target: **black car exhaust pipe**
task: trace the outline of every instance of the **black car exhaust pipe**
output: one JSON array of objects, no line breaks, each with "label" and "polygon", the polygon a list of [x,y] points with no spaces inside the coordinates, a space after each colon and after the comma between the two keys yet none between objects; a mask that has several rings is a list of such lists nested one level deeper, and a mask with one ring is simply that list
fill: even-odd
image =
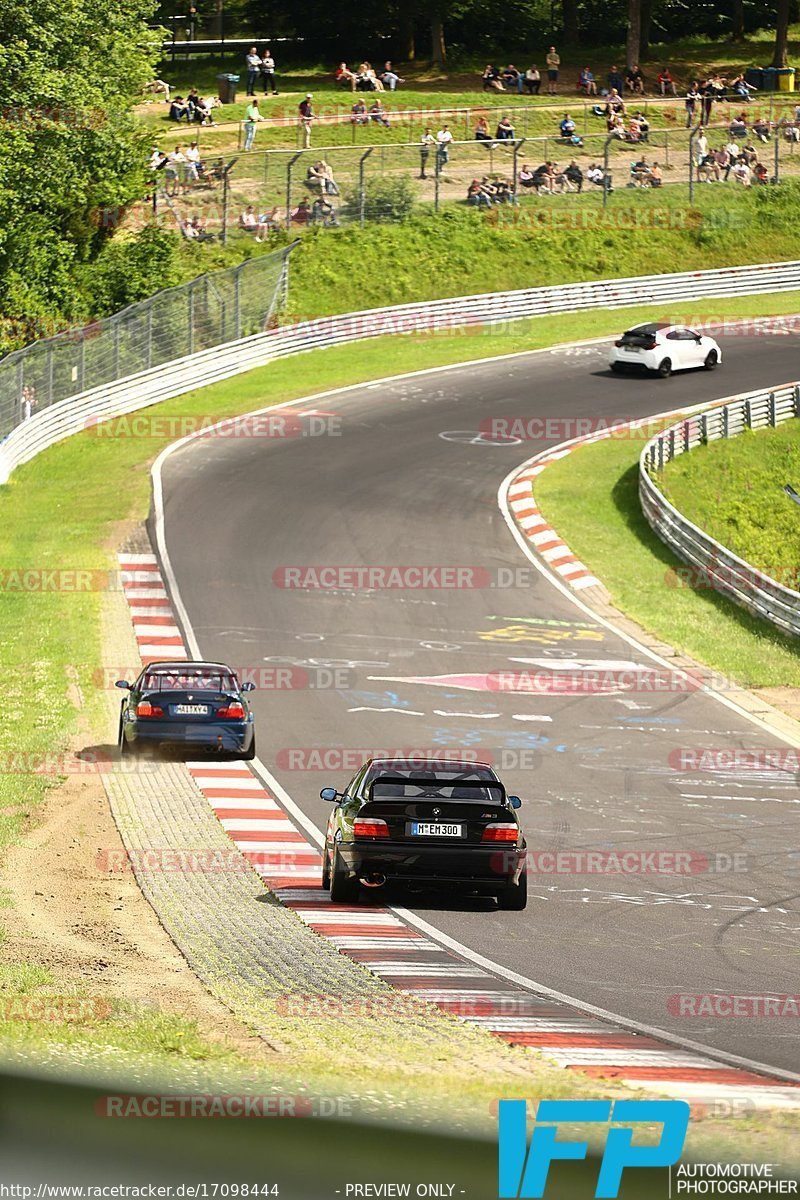
[{"label": "black car exhaust pipe", "polygon": [[381,873],[371,873],[370,875],[360,877],[360,883],[364,886],[370,888],[379,888],[384,886],[386,882],[385,876]]}]

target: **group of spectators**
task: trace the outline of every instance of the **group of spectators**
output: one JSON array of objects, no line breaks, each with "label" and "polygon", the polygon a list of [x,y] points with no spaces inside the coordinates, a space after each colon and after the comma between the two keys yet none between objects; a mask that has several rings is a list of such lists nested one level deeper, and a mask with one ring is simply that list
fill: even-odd
[{"label": "group of spectators", "polygon": [[[515,65],[510,64],[504,68],[499,68],[490,63],[485,68],[481,77],[483,90],[501,92],[509,91],[523,94],[526,90],[529,95],[540,95],[542,76],[537,64],[533,64],[524,72],[517,69]],[[560,70],[560,58],[555,48],[551,46],[546,57],[546,72],[547,94],[556,95]]]},{"label": "group of spectators", "polygon": [[352,91],[395,91],[398,85],[405,82],[396,72],[391,61],[386,61],[382,70],[379,75],[369,62],[364,62],[355,70],[351,70],[345,62],[341,62],[336,70],[334,78],[339,85],[348,88]]},{"label": "group of spectators", "polygon": [[274,96],[279,94],[276,84],[276,65],[270,47],[264,49],[263,54],[259,54],[256,46],[252,46],[246,57],[247,79],[247,87],[246,92],[248,97],[255,96],[255,90],[258,80],[262,82],[264,96],[271,92]]},{"label": "group of spectators", "polygon": [[702,128],[695,142],[695,163],[698,182],[706,182],[725,181],[732,177],[735,182],[743,186],[754,184],[767,184],[769,180],[769,172],[766,166],[760,161],[758,152],[750,139],[742,145],[736,139],[736,135],[729,132],[729,140],[714,149],[710,146],[706,130]]},{"label": "group of spectators", "polygon": [[372,123],[378,124],[387,129],[391,127],[389,116],[381,98],[376,98],[368,109],[364,99],[357,100],[352,106],[350,120],[353,125],[366,125]]},{"label": "group of spectators", "polygon": [[[287,210],[290,224],[300,226],[338,227],[339,223],[335,208],[325,194],[321,193],[312,201],[304,197],[294,209]],[[285,215],[279,206],[257,213],[253,205],[248,205],[241,213],[239,219],[239,228],[245,233],[254,235],[254,241],[259,242],[265,241],[270,233],[281,229],[286,223]]]},{"label": "group of spectators", "polygon": [[201,125],[214,126],[213,111],[222,105],[219,98],[214,96],[201,97],[196,87],[192,87],[187,97],[177,95],[170,101],[168,115],[170,120],[178,123],[185,120],[188,124],[197,123]]},{"label": "group of spectators", "polygon": [[199,182],[212,183],[222,178],[223,168],[223,161],[217,158],[211,166],[204,162],[197,142],[192,142],[187,146],[177,145],[169,152],[162,151],[157,146],[153,147],[147,165],[154,177],[161,175],[165,192],[172,197],[186,192],[191,185]]}]

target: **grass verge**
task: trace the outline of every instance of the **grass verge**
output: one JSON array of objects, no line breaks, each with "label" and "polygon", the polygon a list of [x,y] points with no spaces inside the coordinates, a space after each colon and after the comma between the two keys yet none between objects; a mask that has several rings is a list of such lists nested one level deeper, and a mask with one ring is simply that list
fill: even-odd
[{"label": "grass verge", "polygon": [[800,486],[800,422],[793,420],[776,428],[745,432],[736,438],[712,442],[674,460],[662,472],[660,484],[672,503],[693,522],[735,553],[795,590],[800,578],[800,513],[795,505],[783,492],[784,483]]}]

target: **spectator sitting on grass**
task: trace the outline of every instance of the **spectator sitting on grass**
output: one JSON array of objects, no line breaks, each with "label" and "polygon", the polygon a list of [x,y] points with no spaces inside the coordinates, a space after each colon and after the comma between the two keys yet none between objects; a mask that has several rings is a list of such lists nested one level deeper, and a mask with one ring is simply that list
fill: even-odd
[{"label": "spectator sitting on grass", "polygon": [[662,186],[663,180],[662,170],[658,162],[653,162],[650,168],[650,186],[654,188]]},{"label": "spectator sitting on grass", "polygon": [[643,95],[645,90],[645,86],[644,77],[639,66],[635,64],[626,71],[625,78],[625,86],[633,93]]},{"label": "spectator sitting on grass", "polygon": [[526,70],[524,78],[524,85],[530,95],[538,95],[540,90],[541,76],[537,66],[534,64]]},{"label": "spectator sitting on grass", "polygon": [[632,119],[638,126],[639,136],[639,140],[645,142],[649,140],[650,125],[648,119],[641,111],[637,111]]},{"label": "spectator sitting on grass", "polygon": [[491,142],[492,140],[489,129],[488,122],[485,116],[480,116],[476,125],[474,134],[475,140],[487,142]]},{"label": "spectator sitting on grass", "polygon": [[758,153],[754,147],[751,140],[747,140],[740,150],[740,158],[752,169],[758,160]]},{"label": "spectator sitting on grass", "polygon": [[608,94],[604,111],[604,115],[609,118],[613,115],[618,114],[625,115],[626,111],[626,106],[622,97],[616,89],[612,88]]},{"label": "spectator sitting on grass", "polygon": [[[596,186],[604,187],[606,177],[601,166],[595,163],[591,163],[587,169],[586,174],[587,181]],[[607,190],[610,192],[613,190],[609,183]]]},{"label": "spectator sitting on grass", "polygon": [[569,113],[565,113],[563,118],[559,126],[562,139],[571,140],[576,131],[576,125]]},{"label": "spectator sitting on grass", "polygon": [[356,88],[357,77],[355,73],[349,69],[345,62],[341,62],[335,73],[335,82],[342,87],[348,87],[351,91],[355,92]]},{"label": "spectator sitting on grass", "polygon": [[261,213],[258,218],[258,231],[255,239],[258,243],[264,241],[270,232],[279,230],[281,225],[280,210],[278,206],[274,206],[271,210]]},{"label": "spectator sitting on grass", "polygon": [[505,115],[498,123],[495,136],[497,141],[513,141],[515,134],[514,127],[508,115]]},{"label": "spectator sitting on grass", "polygon": [[735,182],[743,186],[750,186],[751,182],[751,173],[750,168],[746,161],[740,158],[733,169],[733,174]]},{"label": "spectator sitting on grass", "polygon": [[381,98],[376,98],[369,110],[369,117],[371,121],[379,124],[386,128],[390,128],[390,122],[383,105]]},{"label": "spectator sitting on grass", "polygon": [[186,221],[183,231],[185,236],[190,239],[202,242],[215,241],[215,236],[207,231],[201,224],[198,216],[195,215]]},{"label": "spectator sitting on grass", "polygon": [[771,130],[770,123],[764,118],[759,116],[752,125],[752,133],[757,139],[763,143],[769,142],[771,138]]},{"label": "spectator sitting on grass", "polygon": [[607,120],[607,133],[622,140],[627,140],[627,133],[623,116],[619,113],[612,113]]},{"label": "spectator sitting on grass", "polygon": [[512,183],[508,178],[501,176],[495,179],[494,184],[494,199],[496,204],[511,204],[515,203],[515,197]]},{"label": "spectator sitting on grass", "polygon": [[475,207],[491,207],[492,203],[492,198],[479,179],[473,179],[468,187],[466,199],[468,205]]},{"label": "spectator sitting on grass", "polygon": [[624,89],[624,79],[617,65],[613,65],[607,76],[609,92],[613,93],[615,92],[621,95]]},{"label": "spectator sitting on grass", "polygon": [[378,91],[384,91],[384,86],[382,80],[378,79],[377,75],[369,62],[365,62],[360,65],[358,72],[358,82],[357,86],[363,90]]},{"label": "spectator sitting on grass", "polygon": [[320,196],[315,199],[311,208],[310,219],[310,223],[316,225],[321,225],[324,227],[338,227],[339,223],[336,216],[335,208],[325,196]]},{"label": "spectator sitting on grass", "polygon": [[578,89],[586,95],[597,95],[597,87],[595,78],[588,66],[584,66],[579,72],[578,81]]},{"label": "spectator sitting on grass", "polygon": [[725,181],[728,179],[732,165],[730,154],[725,146],[721,146],[713,152],[713,155],[717,170],[717,178],[722,175]]},{"label": "spectator sitting on grass", "polygon": [[320,160],[308,168],[307,181],[311,187],[319,190],[320,194],[338,196],[339,190],[334,179],[332,169],[325,160]]},{"label": "spectator sitting on grass", "polygon": [[518,173],[518,184],[524,188],[530,188],[534,186],[535,174],[529,164],[523,164]]},{"label": "spectator sitting on grass", "polygon": [[307,199],[302,199],[296,209],[291,215],[291,223],[296,224],[305,225],[309,224],[311,217],[311,208]]},{"label": "spectator sitting on grass", "polygon": [[240,228],[244,231],[250,233],[255,233],[258,228],[258,219],[252,205],[248,205],[244,211],[240,214],[239,222]]},{"label": "spectator sitting on grass", "polygon": [[509,64],[501,73],[501,78],[505,88],[508,90],[515,91],[521,94],[523,89],[523,76],[513,64]]},{"label": "spectator sitting on grass", "polygon": [[213,96],[201,97],[195,108],[195,120],[202,125],[214,127],[213,110],[222,106],[218,97]]},{"label": "spectator sitting on grass", "polygon": [[366,105],[364,99],[358,99],[352,106],[350,119],[351,123],[358,125],[364,125],[369,123],[369,117]]},{"label": "spectator sitting on grass", "polygon": [[747,132],[747,123],[743,113],[741,113],[733,117],[730,123],[729,130],[731,136],[737,138],[746,136]]},{"label": "spectator sitting on grass", "polygon": [[187,104],[182,96],[177,96],[170,102],[169,113],[169,119],[176,122],[180,122],[184,118],[189,121],[189,114]]},{"label": "spectator sitting on grass", "polygon": [[482,91],[491,90],[500,92],[505,90],[498,69],[492,64],[487,64],[482,74]]},{"label": "spectator sitting on grass", "polygon": [[674,97],[676,94],[675,84],[670,72],[668,66],[663,66],[658,76],[659,89],[662,96],[670,95]]},{"label": "spectator sitting on grass", "polygon": [[538,167],[534,173],[534,185],[538,193],[539,192],[553,193],[555,185],[555,173],[553,169],[554,165],[548,161]]},{"label": "spectator sitting on grass", "polygon": [[741,73],[733,79],[730,85],[732,91],[738,100],[748,103],[751,101],[751,93],[759,90],[754,86],[749,84],[743,75]]},{"label": "spectator sitting on grass", "polygon": [[769,181],[768,168],[760,161],[756,163],[754,170],[754,177],[757,184],[766,185]]},{"label": "spectator sitting on grass", "polygon": [[566,182],[570,189],[581,193],[584,179],[583,174],[579,165],[573,158],[563,173]]},{"label": "spectator sitting on grass", "polygon": [[391,61],[387,61],[384,65],[384,70],[381,76],[381,81],[388,90],[395,91],[398,84],[402,84],[406,81],[399,77],[393,67]]}]

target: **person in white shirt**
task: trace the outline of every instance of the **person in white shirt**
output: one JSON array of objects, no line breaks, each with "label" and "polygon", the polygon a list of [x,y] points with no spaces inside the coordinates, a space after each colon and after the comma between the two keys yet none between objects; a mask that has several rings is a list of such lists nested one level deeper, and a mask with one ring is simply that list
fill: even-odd
[{"label": "person in white shirt", "polygon": [[440,170],[449,162],[449,148],[454,139],[448,125],[444,125],[441,130],[437,132],[436,138],[437,148],[437,165]]},{"label": "person in white shirt", "polygon": [[733,174],[736,182],[744,186],[750,186],[751,180],[751,170],[745,161],[740,161],[733,167]]},{"label": "person in white shirt", "polygon": [[198,182],[200,174],[200,153],[196,142],[190,145],[184,152],[185,162],[185,170],[187,179],[193,182]]},{"label": "person in white shirt", "polygon": [[701,165],[708,155],[708,140],[704,131],[701,131],[695,142],[697,154],[696,161],[698,166]]},{"label": "person in white shirt", "polygon": [[240,215],[240,227],[248,232],[252,232],[258,230],[258,219],[252,205],[246,207],[246,210]]},{"label": "person in white shirt", "polygon": [[180,188],[185,187],[185,173],[186,159],[180,145],[176,145],[168,157],[167,165],[165,170],[166,180],[165,190],[169,191],[170,195],[175,196]]},{"label": "person in white shirt", "polygon": [[426,179],[426,168],[430,152],[431,146],[435,144],[436,140],[431,132],[430,128],[426,128],[420,142],[420,172],[419,179]]},{"label": "person in white shirt", "polygon": [[257,54],[257,49],[254,45],[246,56],[247,76],[247,96],[255,96],[255,85],[258,78],[262,62],[261,57]]},{"label": "person in white shirt", "polygon": [[269,48],[265,48],[260,69],[261,69],[264,93],[266,95],[269,87],[273,95],[279,95],[275,78],[276,67],[274,59]]}]

